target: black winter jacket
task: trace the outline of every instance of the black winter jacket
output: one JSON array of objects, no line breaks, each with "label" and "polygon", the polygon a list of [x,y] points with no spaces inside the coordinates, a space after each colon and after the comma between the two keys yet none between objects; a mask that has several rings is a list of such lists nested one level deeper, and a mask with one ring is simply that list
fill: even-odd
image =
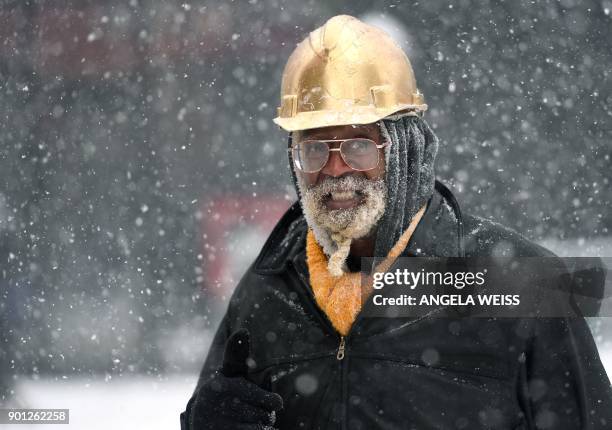
[{"label": "black winter jacket", "polygon": [[[237,286],[213,342],[199,379],[198,387],[221,367],[224,345],[229,335],[241,327],[251,332],[252,354],[255,364],[248,377],[262,387],[280,394],[285,406],[277,415],[277,427],[284,430],[311,429],[572,429],[612,429],[612,392],[591,334],[583,318],[516,319],[504,318],[365,318],[359,315],[345,341],[344,356],[339,355],[340,337],[314,300],[305,259],[305,238],[308,227],[297,202],[286,213],[274,229],[258,257]],[[443,185],[437,183],[435,192],[403,256],[488,256],[503,247],[518,256],[555,256],[508,228],[483,219],[461,214],[455,199]]]}]

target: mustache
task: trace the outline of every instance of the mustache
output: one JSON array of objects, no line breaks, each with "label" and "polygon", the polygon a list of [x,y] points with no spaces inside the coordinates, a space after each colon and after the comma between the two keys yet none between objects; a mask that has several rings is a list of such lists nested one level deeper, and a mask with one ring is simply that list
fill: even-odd
[{"label": "mustache", "polygon": [[327,177],[317,184],[308,187],[308,192],[322,197],[336,191],[344,191],[362,193],[372,187],[373,183],[382,182],[382,179],[372,180],[366,178],[362,176],[351,175],[340,177]]}]

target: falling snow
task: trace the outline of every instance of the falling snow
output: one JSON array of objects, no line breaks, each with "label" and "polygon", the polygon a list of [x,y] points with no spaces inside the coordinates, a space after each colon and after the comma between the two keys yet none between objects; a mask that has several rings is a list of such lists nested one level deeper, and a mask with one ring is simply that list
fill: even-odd
[{"label": "falling snow", "polygon": [[[162,1],[52,2],[0,2],[0,325],[0,400],[15,406],[55,405],[54,397],[79,406],[74,391],[85,385],[102,404],[126,412],[111,400],[119,389],[137,398],[156,380],[174,375],[168,421],[153,419],[147,428],[169,428],[188,398],[209,342],[237,281],[254,259],[277,219],[295,198],[287,162],[287,136],[271,122],[276,113],[282,68],[296,43],[333,14],[350,13],[388,29],[409,56],[429,108],[426,118],[441,140],[436,167],[437,176],[455,190],[465,211],[507,225],[561,255],[612,256],[612,94],[612,0],[482,3],[474,1],[365,2],[348,11],[344,2],[253,0],[241,4],[230,2],[171,3]],[[590,323],[609,373],[612,369],[612,324],[606,319],[591,319]],[[316,390],[320,381],[307,373],[298,379],[297,391],[308,394]],[[422,360],[433,365],[440,358],[435,350],[424,350]],[[142,402],[134,404],[150,414],[157,407]],[[286,304],[306,311],[287,297]]]}]

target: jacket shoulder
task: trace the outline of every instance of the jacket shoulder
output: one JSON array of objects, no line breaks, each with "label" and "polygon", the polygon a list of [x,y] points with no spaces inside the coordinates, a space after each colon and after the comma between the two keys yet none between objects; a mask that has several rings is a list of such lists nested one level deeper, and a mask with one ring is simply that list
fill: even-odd
[{"label": "jacket shoulder", "polygon": [[547,249],[529,240],[515,230],[488,219],[468,214],[463,215],[466,256],[498,256],[539,257],[557,257],[554,253]]}]

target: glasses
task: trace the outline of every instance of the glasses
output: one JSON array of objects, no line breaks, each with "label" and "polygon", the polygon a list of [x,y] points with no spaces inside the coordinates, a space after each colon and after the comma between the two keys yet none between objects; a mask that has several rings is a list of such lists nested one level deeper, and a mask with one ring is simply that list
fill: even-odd
[{"label": "glasses", "polygon": [[[388,143],[378,145],[375,141],[365,138],[350,138],[352,139],[330,140],[306,140],[294,143],[290,149],[296,168],[307,173],[314,173],[319,171],[327,164],[331,151],[339,152],[344,162],[354,170],[361,171],[366,171],[371,170],[377,167],[380,160],[378,149],[388,146]],[[339,147],[333,149],[329,145],[330,142],[341,142]]]}]

